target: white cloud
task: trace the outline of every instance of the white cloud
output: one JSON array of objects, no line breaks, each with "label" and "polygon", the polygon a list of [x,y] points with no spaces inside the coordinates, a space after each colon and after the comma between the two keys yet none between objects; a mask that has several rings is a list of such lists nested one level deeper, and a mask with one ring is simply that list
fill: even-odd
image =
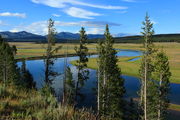
[{"label": "white cloud", "polygon": [[86,27],[105,27],[107,23],[109,26],[120,26],[120,24],[110,22],[106,21],[86,21],[72,22],[67,22],[59,21],[55,21],[55,25],[58,26],[79,26],[83,27],[81,26]]},{"label": "white cloud", "polygon": [[14,28],[9,31],[11,32],[19,32],[20,30],[16,28]]},{"label": "white cloud", "polygon": [[81,18],[90,19],[94,19],[93,16],[101,16],[101,14],[97,13],[96,13],[82,9],[80,8],[73,7],[69,8],[63,11],[66,11],[64,12],[73,17]]},{"label": "white cloud", "polygon": [[52,14],[52,16],[56,17],[60,17],[62,15],[57,14],[53,13],[55,14]]},{"label": "white cloud", "polygon": [[128,2],[136,2],[136,0],[123,0],[121,1]]},{"label": "white cloud", "polygon": [[[58,27],[63,26],[74,26],[83,27],[81,26],[86,27],[91,27],[93,28],[88,28],[88,33],[90,34],[103,33],[105,28],[105,25],[108,24],[110,25],[108,26],[120,26],[120,24],[113,23],[105,21],[88,21],[72,22],[67,22],[59,21],[55,21],[55,26],[58,30]],[[17,26],[10,30],[12,32],[26,31],[29,32],[36,34],[44,35],[47,34],[47,28],[48,22],[46,21],[37,21],[39,22],[34,22],[29,25],[21,25]]]},{"label": "white cloud", "polygon": [[34,22],[29,25],[23,25],[17,26],[9,31],[13,32],[25,31],[30,32],[36,34],[44,35],[47,34],[47,21],[41,21],[37,22]]},{"label": "white cloud", "polygon": [[154,20],[151,20],[151,21],[154,25],[157,24],[158,24],[158,22]]},{"label": "white cloud", "polygon": [[128,12],[125,10],[124,11],[120,11],[116,12],[119,13],[124,14]]},{"label": "white cloud", "polygon": [[67,6],[69,4],[74,5],[78,5],[90,7],[104,9],[127,9],[127,7],[122,6],[118,6],[104,5],[99,5],[93,4],[82,2],[78,0],[30,0],[33,2],[38,4],[42,4],[52,7],[59,8],[63,8]]},{"label": "white cloud", "polygon": [[8,24],[1,20],[0,21],[0,25],[3,26],[7,26]]},{"label": "white cloud", "polygon": [[4,25],[4,23],[1,19],[0,21],[0,25]]},{"label": "white cloud", "polygon": [[103,34],[104,33],[104,29],[102,28],[90,28],[87,30],[87,34]]},{"label": "white cloud", "polygon": [[26,14],[24,13],[14,13],[6,12],[2,12],[4,13],[0,13],[0,16],[11,17],[18,17],[25,18],[26,16]]}]

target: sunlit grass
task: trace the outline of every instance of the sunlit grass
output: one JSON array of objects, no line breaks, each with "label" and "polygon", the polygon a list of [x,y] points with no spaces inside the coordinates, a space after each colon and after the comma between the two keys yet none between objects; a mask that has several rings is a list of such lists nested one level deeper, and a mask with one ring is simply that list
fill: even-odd
[{"label": "sunlit grass", "polygon": [[[172,43],[155,43],[156,46],[161,48],[162,46],[164,50],[169,58],[171,71],[172,73],[171,82],[178,83],[180,83],[180,43],[174,43],[170,42]],[[16,58],[24,58],[41,56],[45,55],[45,50],[46,44],[39,44],[23,42],[10,42],[11,45],[16,45],[18,49],[17,53]],[[138,76],[139,63],[141,63],[137,61],[133,62],[128,62],[124,60],[121,58],[118,63],[121,68],[123,74],[135,76]],[[142,44],[131,44],[127,43],[123,44],[124,43],[117,43],[119,44],[114,44],[114,48],[121,49],[144,50],[143,49]],[[68,54],[75,54],[75,52],[74,47],[78,45],[79,44],[61,44],[59,43],[55,45],[57,46],[62,46],[62,50],[61,48],[56,55],[61,55],[65,53],[66,52],[66,48],[68,48]],[[91,53],[95,53],[97,52],[95,48],[97,47],[97,44],[88,44],[87,47],[89,48],[89,52]],[[92,59],[92,63],[90,62],[88,67],[95,69],[97,69],[94,67],[96,67],[94,63],[96,63],[94,59],[94,62]]]},{"label": "sunlit grass", "polygon": [[176,110],[176,111],[180,111],[180,105],[174,104],[170,104],[169,109]]}]

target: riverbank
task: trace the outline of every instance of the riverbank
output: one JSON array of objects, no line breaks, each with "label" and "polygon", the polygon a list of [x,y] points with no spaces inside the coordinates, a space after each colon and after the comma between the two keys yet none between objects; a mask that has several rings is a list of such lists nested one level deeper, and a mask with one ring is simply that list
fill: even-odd
[{"label": "riverbank", "polygon": [[[119,57],[118,60],[118,65],[121,69],[122,74],[132,76],[139,77],[139,69],[141,61],[141,59],[136,60],[134,61],[130,61],[133,59],[138,58],[141,56],[136,56],[134,57]],[[88,64],[88,68],[95,69],[97,70],[98,69],[97,62],[97,58],[90,58]],[[170,80],[171,84],[172,83],[180,84],[180,82],[179,77],[173,76],[172,76]],[[72,63],[74,66],[75,62],[76,61],[71,61],[71,65]]]},{"label": "riverbank", "polygon": [[[121,66],[122,72],[123,74],[127,75],[134,76],[138,77],[139,72],[138,71],[140,63],[140,60],[132,61],[131,60],[135,58],[140,57],[138,56],[134,57],[120,57],[119,60],[118,64]],[[97,60],[98,59],[92,58],[92,60],[95,60],[92,62],[92,66],[93,65],[95,66],[91,68],[96,69],[97,69],[96,66],[97,68],[97,64],[95,64]],[[176,109],[179,108],[179,106],[173,105],[172,109],[174,110],[174,109],[178,110]],[[92,50],[97,50],[93,48],[96,48],[95,47],[95,45],[91,45],[90,49],[91,47],[92,49],[90,51]],[[116,45],[115,45],[117,49],[120,48],[125,49],[125,47],[120,47]],[[132,45],[130,45],[128,49],[132,48],[134,49],[138,48],[137,47],[136,45],[136,48],[134,47],[130,47]],[[63,53],[62,55],[56,56],[59,57],[64,57]],[[41,59],[42,56],[40,56],[35,59]],[[70,54],[73,56],[76,54]],[[89,62],[91,62],[91,59],[90,60]],[[143,49],[138,49],[141,50]],[[34,47],[33,49],[35,49]],[[90,67],[89,65],[88,67]]]},{"label": "riverbank", "polygon": [[[26,57],[14,58],[18,61],[21,61],[25,59],[26,60],[39,60],[44,59],[47,57],[45,56],[28,56],[30,57]],[[52,56],[55,58],[61,58],[66,57],[66,55],[64,54],[58,54],[60,55],[56,55]],[[68,57],[72,57],[77,55],[74,53],[70,54],[67,54],[67,58]],[[96,53],[89,53],[89,55],[94,55],[98,53]]]},{"label": "riverbank", "polygon": [[[121,69],[122,74],[125,75],[137,77],[139,77],[139,68],[141,60],[139,58],[141,56],[136,56],[134,57],[119,57],[118,60],[118,65]],[[98,68],[97,62],[97,58],[90,58],[88,64],[88,68],[97,70]],[[180,114],[180,105],[176,104],[170,104],[169,109],[169,110],[178,111]],[[178,82],[176,83],[180,84],[180,82],[175,81],[171,80],[171,83],[175,83]],[[75,65],[76,61],[71,61],[71,64]],[[139,59],[134,61],[131,60],[135,59],[137,58]]]},{"label": "riverbank", "polygon": [[[180,84],[180,61],[180,43],[175,43],[172,42],[168,43],[155,43],[155,45],[161,48],[162,46],[164,50],[169,58],[170,65],[170,69],[172,73],[171,82],[174,83]],[[27,43],[19,42],[10,42],[10,45],[16,45],[17,49],[17,52],[16,59],[20,59],[24,58],[28,60],[32,60],[41,59],[45,58],[43,56],[45,52],[45,50],[46,44]],[[128,75],[134,76],[138,77],[138,71],[131,68],[139,68],[139,66],[140,60],[128,62],[126,61],[120,60],[119,64],[122,70],[123,74]],[[65,52],[66,48],[68,48],[68,53],[70,56],[74,56],[75,54],[74,47],[78,45],[79,44],[57,44],[56,47],[58,46],[62,46],[62,49],[56,54],[58,58],[59,57],[63,57],[63,55]],[[115,43],[114,48],[119,49],[141,50],[143,50],[142,44],[131,44],[127,43],[129,44],[116,44]],[[88,44],[87,47],[89,48],[89,52],[94,54],[97,53],[96,49],[93,48],[96,48],[97,44]],[[90,68],[94,66],[89,65]]]}]

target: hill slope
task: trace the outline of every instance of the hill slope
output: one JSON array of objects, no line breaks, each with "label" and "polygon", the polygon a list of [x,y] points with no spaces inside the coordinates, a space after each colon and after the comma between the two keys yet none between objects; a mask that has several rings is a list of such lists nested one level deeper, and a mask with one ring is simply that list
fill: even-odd
[{"label": "hill slope", "polygon": [[[46,36],[37,35],[35,34],[29,33],[25,31],[17,32],[11,32],[5,31],[7,32],[0,32],[0,36],[1,35],[9,41],[12,42],[46,42]],[[79,42],[79,37],[81,36],[77,33],[64,32],[60,32],[59,34],[58,32],[56,36],[57,42],[62,43],[67,42],[71,43],[75,43]],[[115,37],[114,39],[116,43],[139,43],[143,41],[142,36],[138,35],[132,36],[128,36],[128,34],[119,33],[119,34],[113,36]],[[156,34],[158,35],[154,35],[153,40],[156,42],[180,42],[180,34]],[[95,43],[100,39],[102,40],[104,37],[104,35],[102,34],[88,34],[87,36],[89,40],[87,41],[90,43]]]}]

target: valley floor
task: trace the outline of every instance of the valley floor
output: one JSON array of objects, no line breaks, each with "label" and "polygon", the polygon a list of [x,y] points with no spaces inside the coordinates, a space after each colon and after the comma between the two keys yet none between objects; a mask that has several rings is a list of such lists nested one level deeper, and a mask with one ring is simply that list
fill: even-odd
[{"label": "valley floor", "polygon": [[[171,83],[176,83],[180,84],[180,43],[170,42],[168,43],[155,43],[156,47],[163,48],[165,52],[169,58],[171,71],[172,72]],[[45,52],[45,48],[46,44],[25,43],[20,42],[10,42],[10,45],[16,45],[17,47],[17,53],[16,58],[25,58],[34,57],[37,59],[42,57],[39,56],[43,56]],[[138,72],[140,60],[129,62],[128,60],[133,58],[120,58],[119,60],[119,64],[122,70],[123,74],[128,75],[137,76],[138,78]],[[56,44],[56,46],[54,47],[61,46],[62,46],[62,49],[57,53],[55,54],[59,55],[63,55],[66,51],[66,48],[68,48],[68,54],[75,54],[75,52],[74,47],[78,45],[79,44]],[[126,43],[124,44],[120,43],[122,44],[116,44],[115,43],[114,48],[121,49],[142,50],[143,50],[142,45],[143,44],[130,44]],[[87,47],[89,48],[89,52],[93,54],[94,53],[96,53],[96,48],[97,44],[88,44]],[[94,68],[95,64],[91,65],[91,62],[95,62],[96,61],[92,59],[91,61],[90,59],[89,66],[90,68]]]},{"label": "valley floor", "polygon": [[[162,47],[169,58],[170,62],[170,66],[172,74],[171,81],[171,83],[176,83],[180,84],[180,43],[156,43],[154,44],[160,48]],[[41,45],[43,44],[27,43],[19,43],[13,42],[9,43],[12,45],[16,45],[17,47],[17,53],[16,58],[24,58],[28,59],[30,57],[43,56],[45,51],[44,47],[45,49],[46,44]],[[136,56],[136,57],[120,57],[119,60],[118,64],[121,68],[123,74],[128,75],[134,76],[138,77],[139,73],[138,72],[140,63],[140,59],[135,61],[128,61],[130,60],[140,56]],[[62,49],[56,54],[58,55],[62,55],[66,52],[66,48],[68,48],[68,54],[75,54],[74,47],[79,44],[56,44],[56,46],[62,46]],[[143,48],[141,44],[116,44],[115,43],[114,48],[121,49],[142,50],[143,50]],[[93,58],[89,60],[88,67],[93,69],[97,69],[96,59],[94,58]],[[97,44],[88,44],[89,52],[92,53],[96,53],[96,48]],[[180,111],[180,105],[171,104],[169,109],[172,110]],[[72,63],[73,64],[74,60]]]}]

